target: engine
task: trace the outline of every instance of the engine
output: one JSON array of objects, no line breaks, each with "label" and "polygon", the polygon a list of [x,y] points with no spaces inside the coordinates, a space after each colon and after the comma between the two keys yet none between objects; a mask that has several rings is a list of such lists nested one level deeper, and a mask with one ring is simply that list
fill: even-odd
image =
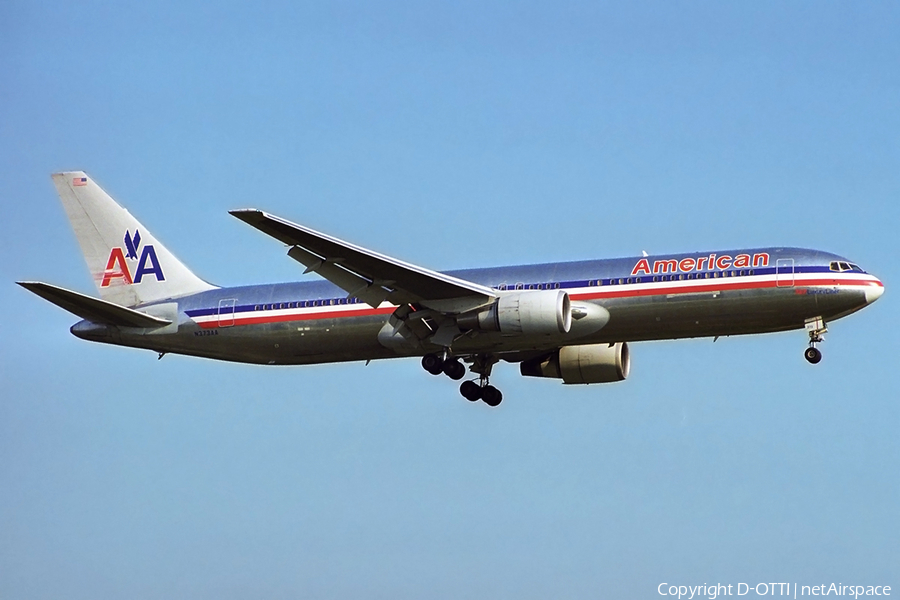
[{"label": "engine", "polygon": [[520,373],[525,376],[560,378],[566,384],[580,384],[601,383],[621,381],[627,378],[630,370],[630,353],[626,342],[611,344],[597,344],[573,346],[565,346],[551,354],[525,361],[520,364]]},{"label": "engine", "polygon": [[569,332],[572,324],[572,311],[568,294],[560,290],[534,290],[501,295],[489,308],[462,315],[457,318],[457,325],[462,329],[486,331],[498,331],[502,333],[529,335],[552,334],[564,334]]}]

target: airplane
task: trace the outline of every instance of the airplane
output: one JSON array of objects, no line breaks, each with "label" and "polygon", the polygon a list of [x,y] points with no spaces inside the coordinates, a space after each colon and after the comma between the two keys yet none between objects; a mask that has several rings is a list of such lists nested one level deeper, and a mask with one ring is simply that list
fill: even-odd
[{"label": "airplane", "polygon": [[494,407],[502,403],[502,392],[490,383],[493,366],[500,361],[517,363],[523,376],[561,379],[566,385],[625,381],[630,371],[629,342],[805,330],[809,338],[804,358],[814,365],[823,358],[819,348],[829,323],[866,307],[884,294],[883,282],[846,258],[818,250],[784,247],[757,248],[487,268],[439,272],[389,257],[256,209],[233,210],[229,213],[289,247],[287,254],[323,280],[220,288],[197,277],[140,223],[81,170],[51,175],[98,289],[100,299],[46,283],[25,280],[16,283],[82,319],[70,328],[73,335],[86,340],[152,350],[162,357],[169,353],[263,365],[296,365],[420,356],[425,371],[459,381],[462,397]]}]

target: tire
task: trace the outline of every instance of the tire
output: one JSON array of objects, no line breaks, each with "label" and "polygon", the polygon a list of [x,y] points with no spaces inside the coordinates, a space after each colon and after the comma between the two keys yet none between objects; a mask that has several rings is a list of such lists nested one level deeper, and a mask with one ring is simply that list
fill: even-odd
[{"label": "tire", "polygon": [[482,388],[473,381],[464,381],[460,387],[460,392],[463,397],[472,402],[479,400],[481,398]]},{"label": "tire", "polygon": [[821,361],[822,357],[822,353],[818,349],[813,347],[809,347],[804,351],[804,356],[809,363],[813,364],[817,364]]},{"label": "tire", "polygon": [[438,375],[442,373],[443,362],[439,356],[435,354],[426,354],[422,359],[421,364],[424,369],[433,375]]},{"label": "tire", "polygon": [[454,380],[460,380],[466,375],[466,369],[464,365],[456,359],[449,359],[443,363],[442,370],[447,376]]},{"label": "tire", "polygon": [[502,401],[502,393],[496,387],[489,385],[481,389],[481,399],[487,404],[492,407],[498,406]]}]

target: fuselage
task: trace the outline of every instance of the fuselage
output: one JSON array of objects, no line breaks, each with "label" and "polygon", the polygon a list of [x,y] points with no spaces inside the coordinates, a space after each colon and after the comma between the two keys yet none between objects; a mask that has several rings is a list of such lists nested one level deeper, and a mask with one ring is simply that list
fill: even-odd
[{"label": "fuselage", "polygon": [[[478,332],[455,339],[450,350],[458,354],[489,353],[517,360],[565,345],[748,334],[803,329],[807,320],[821,316],[827,323],[861,309],[882,295],[883,283],[852,262],[834,254],[807,248],[765,248],[459,270],[446,273],[505,293],[520,290],[559,289],[567,292],[574,308],[599,306],[609,313],[603,323],[576,322],[567,334],[526,337],[495,332]],[[280,365],[364,360],[421,355],[434,349],[408,346],[393,340],[388,320],[397,307],[385,301],[377,308],[359,301],[325,280],[222,288],[139,306],[140,310],[172,320],[172,326],[152,330],[110,326],[83,321],[72,327],[72,333],[84,339],[223,360]]]}]

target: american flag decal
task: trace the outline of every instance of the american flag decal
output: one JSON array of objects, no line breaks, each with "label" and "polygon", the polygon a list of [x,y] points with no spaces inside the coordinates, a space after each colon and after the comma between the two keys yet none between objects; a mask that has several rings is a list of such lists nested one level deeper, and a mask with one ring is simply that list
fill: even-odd
[{"label": "american flag decal", "polygon": [[87,183],[87,178],[85,177],[79,177],[77,178],[73,178],[73,186],[85,186]]}]

